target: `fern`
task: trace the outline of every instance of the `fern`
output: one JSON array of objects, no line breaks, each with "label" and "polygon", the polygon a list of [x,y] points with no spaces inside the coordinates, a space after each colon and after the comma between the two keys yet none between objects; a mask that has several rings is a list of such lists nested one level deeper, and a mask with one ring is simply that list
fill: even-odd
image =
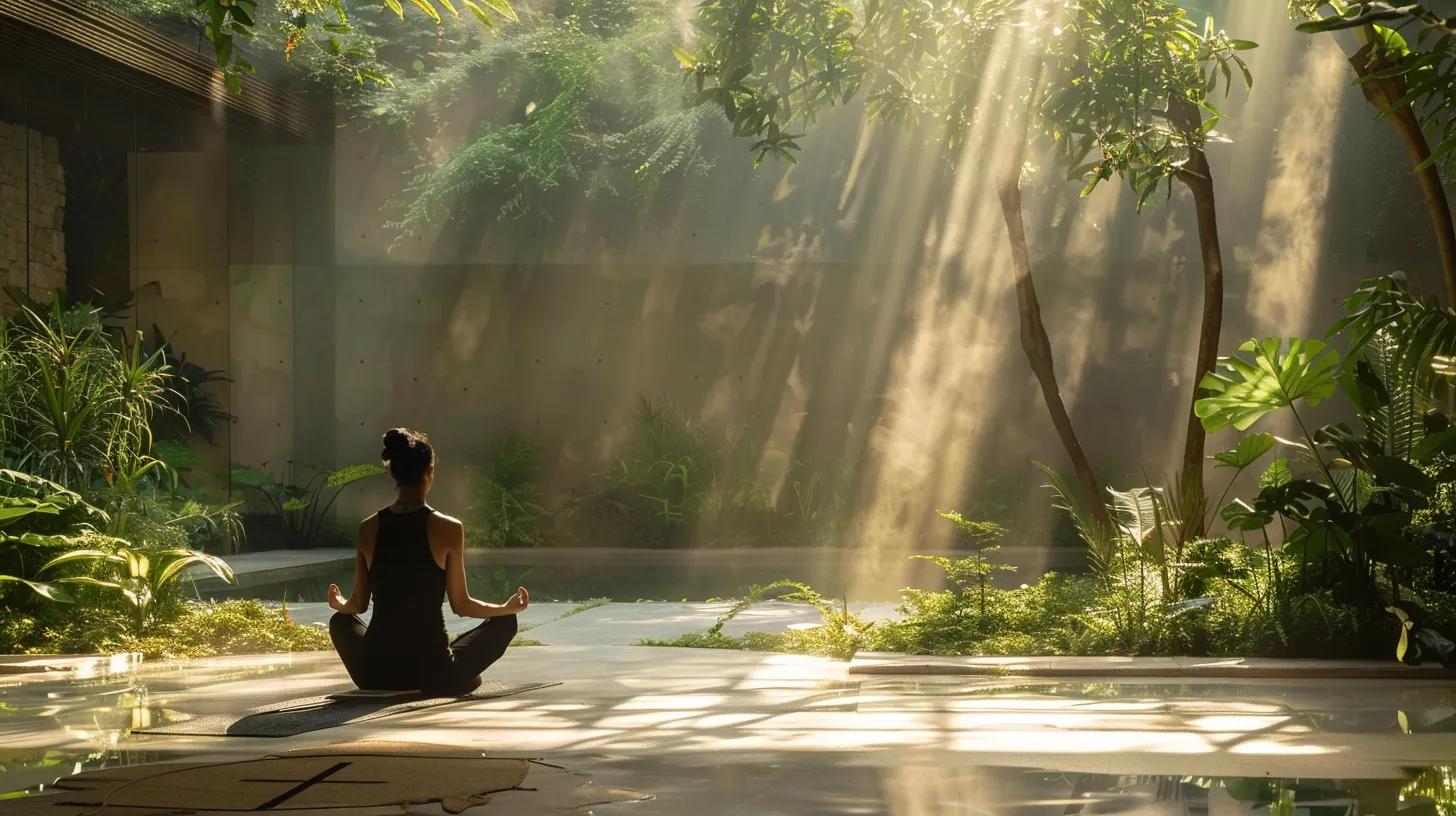
[{"label": "fern", "polygon": [[1366,350],[1366,359],[1376,375],[1384,385],[1388,396],[1388,403],[1362,416],[1368,437],[1388,455],[1409,458],[1413,447],[1426,435],[1422,417],[1430,405],[1431,376],[1429,369],[1408,367],[1401,364],[1401,345],[1388,329],[1383,329],[1372,338]]},{"label": "fern", "polygon": [[1094,565],[1100,572],[1110,569],[1116,558],[1120,533],[1117,529],[1093,516],[1078,498],[1079,492],[1072,487],[1061,474],[1045,464],[1037,462],[1035,466],[1045,475],[1054,494],[1054,506],[1068,513],[1081,539],[1086,543]]}]

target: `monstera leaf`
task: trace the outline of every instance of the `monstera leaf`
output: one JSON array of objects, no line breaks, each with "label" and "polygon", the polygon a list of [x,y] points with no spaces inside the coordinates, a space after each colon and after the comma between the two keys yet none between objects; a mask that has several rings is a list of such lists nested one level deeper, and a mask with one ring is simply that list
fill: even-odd
[{"label": "monstera leaf", "polygon": [[1235,448],[1214,455],[1215,466],[1240,470],[1249,467],[1275,446],[1276,440],[1274,436],[1264,433],[1256,433],[1242,439]]},{"label": "monstera leaf", "polygon": [[1340,360],[1335,350],[1319,340],[1290,338],[1287,352],[1280,337],[1261,340],[1249,340],[1240,346],[1240,351],[1249,354],[1249,359],[1239,356],[1220,358],[1220,369],[1205,376],[1199,387],[1208,395],[1195,403],[1195,411],[1206,431],[1212,433],[1230,426],[1243,431],[1270,412],[1292,406],[1300,400],[1313,407],[1329,397],[1336,391]]}]

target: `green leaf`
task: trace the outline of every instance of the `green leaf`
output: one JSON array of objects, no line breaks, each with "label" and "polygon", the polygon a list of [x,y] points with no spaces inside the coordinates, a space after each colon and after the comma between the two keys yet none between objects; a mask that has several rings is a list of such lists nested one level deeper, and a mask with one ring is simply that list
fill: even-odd
[{"label": "green leaf", "polygon": [[1217,454],[1212,457],[1218,467],[1232,468],[1241,470],[1251,465],[1275,446],[1276,440],[1272,435],[1265,433],[1256,433],[1243,438],[1233,449]]},{"label": "green leaf", "polygon": [[187,470],[201,466],[202,457],[194,447],[187,443],[171,441],[162,441],[153,445],[152,454],[169,468],[176,470]]},{"label": "green leaf", "polygon": [[1425,496],[1432,496],[1437,490],[1437,482],[1418,467],[1400,458],[1381,454],[1368,458],[1369,469],[1381,481],[1387,484],[1411,489]]},{"label": "green leaf", "polygon": [[235,580],[233,569],[222,559],[206,553],[184,550],[170,550],[161,554],[173,556],[172,560],[160,571],[155,581],[156,585],[161,586],[166,584],[189,566],[198,565],[205,566],[221,579],[230,583]]},{"label": "green leaf", "polygon": [[1409,646],[1409,632],[1415,625],[1404,611],[1393,605],[1385,609],[1396,616],[1400,622],[1398,640],[1395,651],[1395,657],[1398,662],[1404,662]]},{"label": "green leaf", "polygon": [[116,582],[103,580],[90,576],[72,576],[58,579],[58,583],[76,584],[116,590],[122,589],[122,585]]},{"label": "green leaf", "polygon": [[1310,522],[1303,525],[1292,533],[1284,544],[1284,550],[1306,561],[1326,558],[1332,555],[1338,556],[1351,552],[1354,548],[1354,541],[1342,527],[1331,522]]},{"label": "green leaf", "polygon": [[[4,504],[0,504],[0,529],[10,523],[37,513],[48,515],[58,515],[61,509],[53,504],[31,500],[22,500],[6,499]],[[11,504],[14,500],[24,503]]]},{"label": "green leaf", "polygon": [[507,19],[513,22],[518,22],[519,20],[516,12],[508,0],[481,0],[488,6]]},{"label": "green leaf", "polygon": [[1333,394],[1337,388],[1336,377],[1339,370],[1339,357],[1335,350],[1319,340],[1290,338],[1287,352],[1280,338],[1268,338],[1263,340],[1250,340],[1240,346],[1240,351],[1251,354],[1249,359],[1237,356],[1220,358],[1219,370],[1206,375],[1199,387],[1209,395],[1195,402],[1195,411],[1206,431],[1212,433],[1228,427],[1244,430],[1270,412],[1302,402],[1314,407]]},{"label": "green leaf", "polygon": [[1273,515],[1265,511],[1259,510],[1240,499],[1233,502],[1223,508],[1220,512],[1220,516],[1228,526],[1234,529],[1247,532],[1261,530],[1273,521]]},{"label": "green leaf", "polygon": [[102,561],[124,565],[128,563],[126,558],[120,555],[96,549],[80,549],[65,553],[52,559],[41,567],[39,572],[45,572],[57,566],[69,563],[87,561]]},{"label": "green leaf", "polygon": [[1412,448],[1412,457],[1415,461],[1423,462],[1441,454],[1449,454],[1456,450],[1456,427],[1448,427],[1441,430],[1427,435]]},{"label": "green leaf", "polygon": [[686,71],[691,71],[697,66],[697,59],[689,52],[679,47],[674,47],[673,52],[681,67]]},{"label": "green leaf", "polygon": [[230,470],[230,477],[233,484],[239,486],[260,489],[274,486],[276,483],[272,476],[252,468],[238,467]]},{"label": "green leaf", "polygon": [[1402,21],[1409,11],[1353,3],[1345,13],[1301,23],[1296,27],[1298,31],[1305,33],[1321,33],[1349,29],[1382,22]]},{"label": "green leaf", "polygon": [[340,468],[330,473],[325,481],[325,485],[332,488],[343,487],[358,481],[386,473],[385,469],[379,465],[369,464],[356,464]]},{"label": "green leaf", "polygon": [[386,6],[397,15],[400,19],[404,19],[404,10],[400,1],[401,0],[384,0]]},{"label": "green leaf", "polygon": [[1293,483],[1293,473],[1288,459],[1281,457],[1275,459],[1260,477],[1259,484],[1260,488],[1271,487],[1282,487]]},{"label": "green leaf", "polygon": [[442,22],[441,16],[430,0],[410,0],[414,5],[426,13],[434,22],[438,24]]},{"label": "green leaf", "polygon": [[[462,4],[484,25],[489,29],[494,30],[496,26],[495,22],[481,5],[475,0],[462,0]],[[417,72],[425,70],[423,62],[416,60],[414,64]]]},{"label": "green leaf", "polygon": [[63,603],[70,603],[75,600],[62,589],[52,584],[30,581],[13,576],[0,574],[0,582],[18,583],[27,587],[41,596],[53,601]]}]

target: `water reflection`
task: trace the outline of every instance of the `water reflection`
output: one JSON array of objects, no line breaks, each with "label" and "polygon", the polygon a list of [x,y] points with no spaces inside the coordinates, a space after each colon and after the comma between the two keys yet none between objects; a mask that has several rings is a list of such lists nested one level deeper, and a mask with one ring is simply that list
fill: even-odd
[{"label": "water reflection", "polygon": [[0,750],[0,800],[46,791],[57,779],[103,769],[147,764],[179,759],[175,753],[113,746],[94,750],[84,748],[60,749]]},{"label": "water reflection", "polygon": [[[1065,790],[1065,797],[1024,803],[1023,808],[1044,812],[1059,805],[1064,815],[1118,813],[1225,816],[1236,814],[1268,814],[1272,816],[1390,816],[1449,816],[1456,813],[1456,767],[1440,766],[1413,771],[1404,779],[1337,780],[1329,779],[1231,778],[1085,774],[1041,774],[1041,783],[1048,791]],[[1022,808],[1011,807],[1004,812],[1014,812]]]}]

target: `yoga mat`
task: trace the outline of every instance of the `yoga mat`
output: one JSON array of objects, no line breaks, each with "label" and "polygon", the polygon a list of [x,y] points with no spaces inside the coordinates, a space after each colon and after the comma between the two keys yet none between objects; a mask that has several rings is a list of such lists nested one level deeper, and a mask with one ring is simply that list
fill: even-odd
[{"label": "yoga mat", "polygon": [[341,699],[334,695],[300,698],[254,709],[240,714],[230,713],[199,716],[189,720],[132,732],[139,734],[204,736],[229,736],[279,738],[350,724],[375,720],[393,715],[475,700],[499,698],[560,684],[555,682],[526,683],[522,684],[485,682],[471,694],[457,697],[414,697],[402,700],[398,697],[366,698],[348,697]]}]

